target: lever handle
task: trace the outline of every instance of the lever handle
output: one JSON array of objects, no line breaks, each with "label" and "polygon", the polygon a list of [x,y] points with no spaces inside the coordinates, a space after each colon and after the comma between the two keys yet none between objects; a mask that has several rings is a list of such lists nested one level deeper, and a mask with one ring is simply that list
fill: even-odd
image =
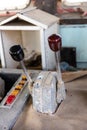
[{"label": "lever handle", "polygon": [[56,52],[60,50],[62,45],[61,38],[59,35],[53,34],[52,35],[48,37],[49,46],[52,51]]},{"label": "lever handle", "polygon": [[11,47],[9,51],[10,54],[12,58],[16,61],[20,62],[21,66],[22,66],[23,70],[27,77],[30,82],[32,82],[32,80],[27,71],[23,61],[24,57],[24,53],[23,50],[20,45],[15,45]]},{"label": "lever handle", "polygon": [[62,79],[62,76],[60,66],[60,62],[59,64],[60,60],[59,62],[60,56],[60,50],[62,45],[61,38],[59,35],[54,34],[49,37],[48,38],[49,45],[51,50],[54,51],[56,64],[57,78],[58,82],[58,86],[56,87],[58,87],[57,92],[57,102],[59,103],[65,99],[66,95],[64,83]]},{"label": "lever handle", "polygon": [[15,45],[11,47],[9,51],[10,54],[14,60],[19,62],[24,59],[24,53],[20,45]]},{"label": "lever handle", "polygon": [[48,37],[48,41],[50,49],[53,51],[54,51],[56,64],[56,68],[58,81],[60,81],[61,83],[62,79],[60,67],[59,61],[60,63],[59,58],[60,60],[60,50],[62,45],[61,38],[59,35],[53,34],[52,35]]}]

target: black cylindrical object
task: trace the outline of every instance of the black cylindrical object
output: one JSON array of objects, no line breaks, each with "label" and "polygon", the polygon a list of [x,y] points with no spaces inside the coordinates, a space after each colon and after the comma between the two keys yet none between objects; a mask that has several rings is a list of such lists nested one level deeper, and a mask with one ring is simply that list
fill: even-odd
[{"label": "black cylindrical object", "polygon": [[20,45],[15,45],[11,47],[9,51],[10,54],[14,60],[19,62],[20,61],[24,59],[24,53]]},{"label": "black cylindrical object", "polygon": [[13,60],[20,62],[21,66],[22,66],[23,70],[27,77],[31,84],[32,82],[32,80],[27,71],[23,61],[24,57],[24,53],[23,50],[20,45],[15,45],[11,47],[9,51],[10,55],[12,56]]}]

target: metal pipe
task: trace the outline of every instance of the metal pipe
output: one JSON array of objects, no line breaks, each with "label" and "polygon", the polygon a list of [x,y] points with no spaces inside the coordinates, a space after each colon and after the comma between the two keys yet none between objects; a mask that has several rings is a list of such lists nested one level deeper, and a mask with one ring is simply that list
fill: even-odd
[{"label": "metal pipe", "polygon": [[31,82],[33,82],[30,76],[29,75],[27,70],[24,64],[23,60],[21,60],[20,63],[22,68],[24,72],[27,77],[27,79]]}]

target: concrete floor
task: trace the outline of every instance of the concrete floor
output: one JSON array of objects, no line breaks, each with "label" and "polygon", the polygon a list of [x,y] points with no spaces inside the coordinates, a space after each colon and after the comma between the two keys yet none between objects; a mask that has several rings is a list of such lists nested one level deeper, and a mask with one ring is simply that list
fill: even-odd
[{"label": "concrete floor", "polygon": [[[84,76],[79,79],[77,79],[75,80],[70,82],[66,82],[65,84],[67,91],[67,96],[66,98],[61,104],[57,110],[55,114],[51,115],[42,114],[35,111],[32,107],[32,103],[28,102],[25,107],[23,111],[19,117],[15,125],[14,126],[13,130],[87,130],[87,75]],[[67,77],[66,79],[65,77],[65,81],[68,81],[69,77],[71,80],[70,72]],[[76,75],[74,72],[74,77],[76,77]],[[85,74],[87,74],[86,71]],[[74,79],[73,77],[72,79]],[[65,76],[66,78],[66,75]]]}]

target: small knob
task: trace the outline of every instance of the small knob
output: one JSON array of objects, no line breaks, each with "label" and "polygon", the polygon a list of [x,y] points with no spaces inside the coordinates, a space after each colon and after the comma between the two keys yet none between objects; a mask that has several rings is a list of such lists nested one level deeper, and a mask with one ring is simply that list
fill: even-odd
[{"label": "small knob", "polygon": [[61,49],[62,44],[61,37],[59,35],[53,34],[52,35],[48,37],[48,40],[50,48],[52,51],[56,52]]},{"label": "small knob", "polygon": [[15,61],[20,61],[24,59],[24,53],[20,45],[15,45],[11,47],[9,51],[10,54]]}]

